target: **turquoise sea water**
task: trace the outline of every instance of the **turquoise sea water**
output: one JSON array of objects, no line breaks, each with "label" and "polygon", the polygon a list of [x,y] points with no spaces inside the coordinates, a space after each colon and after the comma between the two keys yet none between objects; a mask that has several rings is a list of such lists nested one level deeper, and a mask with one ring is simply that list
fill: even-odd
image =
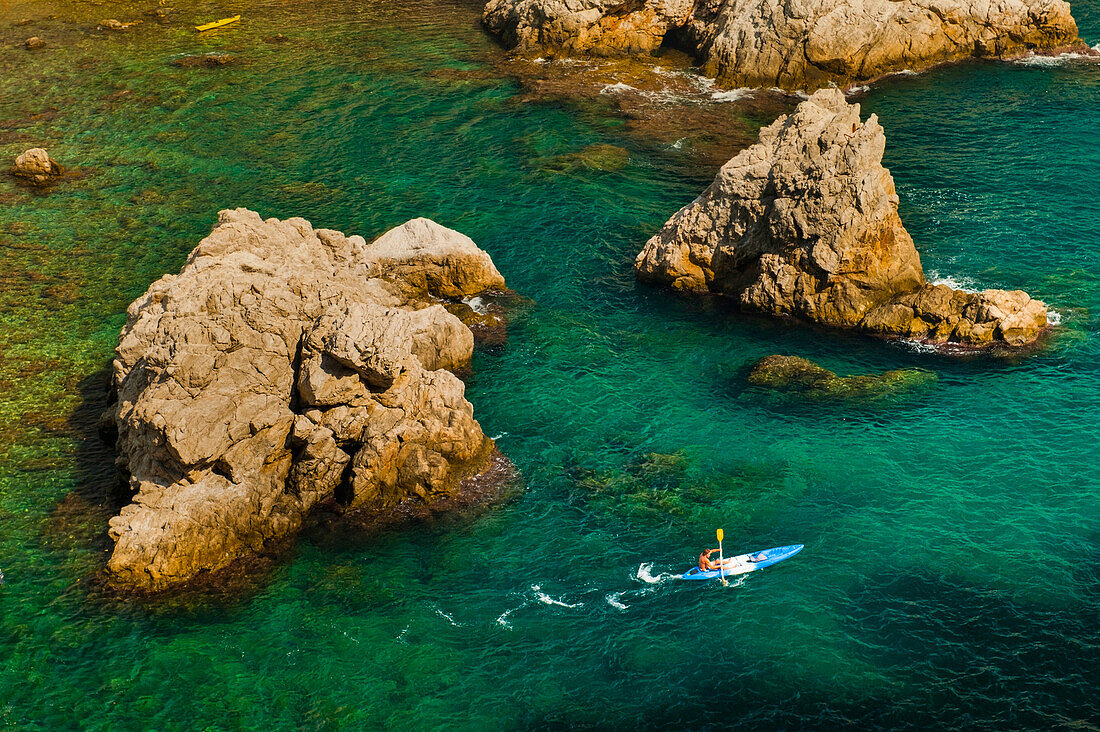
[{"label": "turquoise sea water", "polygon": [[[0,729],[218,729],[794,727],[1079,728],[1100,725],[1100,590],[1100,356],[1099,65],[970,64],[887,81],[859,100],[887,129],[887,160],[927,271],[967,286],[1022,288],[1050,303],[1062,323],[1039,352],[1011,360],[949,359],[901,345],[742,316],[720,306],[691,303],[634,283],[630,263],[643,242],[715,174],[689,152],[629,132],[611,107],[527,100],[492,41],[477,28],[474,3],[177,3],[168,23],[146,22],[120,35],[95,31],[100,17],[139,18],[149,5],[10,2],[0,9],[0,156],[41,144],[79,173],[44,196],[0,179],[0,570]],[[421,214],[467,233],[491,254],[512,287],[536,303],[515,314],[506,347],[478,353],[467,391],[479,420],[525,475],[526,493],[485,515],[367,539],[307,534],[242,601],[179,609],[104,602],[88,579],[103,565],[111,457],[94,438],[102,378],[128,303],[164,272],[176,271],[223,207],[240,206],[369,236]],[[805,356],[845,375],[916,366],[938,373],[933,387],[879,400],[819,402],[772,395],[746,384],[747,367],[772,352]],[[670,578],[691,564],[722,525],[728,551],[806,543],[799,557],[730,585],[684,586]],[[233,53],[238,63],[219,69],[174,68],[172,58],[213,49]],[[625,167],[568,164],[594,144],[626,148]],[[1100,42],[1100,6],[1073,5],[1085,40]],[[239,12],[247,22],[199,39],[189,25]],[[17,45],[32,34],[50,44],[33,55]]]}]

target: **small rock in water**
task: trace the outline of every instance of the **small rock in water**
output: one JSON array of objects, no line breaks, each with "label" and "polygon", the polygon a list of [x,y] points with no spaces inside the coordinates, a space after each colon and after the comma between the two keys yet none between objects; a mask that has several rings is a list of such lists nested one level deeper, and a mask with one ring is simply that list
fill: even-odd
[{"label": "small rock in water", "polygon": [[184,68],[216,68],[230,64],[235,61],[235,57],[229,54],[219,53],[185,56],[175,59],[171,62],[173,66]]},{"label": "small rock in water", "polygon": [[100,21],[99,28],[103,30],[116,31],[124,30],[143,22],[139,20],[127,22],[122,22],[116,19],[105,19]]},{"label": "small rock in water", "polygon": [[46,150],[39,148],[32,148],[19,155],[16,159],[13,168],[9,171],[14,176],[28,180],[37,185],[46,184],[62,176],[64,172],[64,168],[49,156]]},{"label": "small rock in water", "polygon": [[27,39],[24,43],[25,48],[28,50],[32,50],[36,49],[41,48],[45,46],[45,42],[40,37],[34,36]]}]

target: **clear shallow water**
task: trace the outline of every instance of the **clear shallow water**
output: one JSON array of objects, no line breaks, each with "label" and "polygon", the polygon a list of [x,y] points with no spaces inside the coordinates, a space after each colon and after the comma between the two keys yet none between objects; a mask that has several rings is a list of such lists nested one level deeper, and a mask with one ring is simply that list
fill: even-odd
[{"label": "clear shallow water", "polygon": [[[1046,300],[1062,315],[1062,326],[1040,353],[1012,361],[949,360],[896,345],[755,319],[678,300],[634,283],[629,263],[645,238],[711,180],[714,171],[622,132],[622,119],[559,105],[520,103],[516,83],[500,75],[500,53],[476,27],[477,7],[431,4],[399,7],[182,4],[168,27],[148,22],[121,37],[92,32],[99,17],[137,18],[145,6],[43,7],[29,2],[0,8],[0,153],[9,157],[36,143],[84,174],[42,197],[0,180],[0,277],[0,569],[0,726],[31,729],[460,727],[795,726],[1050,727],[1098,723],[1100,508],[1095,447],[1100,437],[1100,221],[1092,192],[1100,169],[1095,128],[1100,68],[1093,66],[968,65],[886,83],[861,101],[888,130],[887,159],[927,270],[975,286],[1020,287]],[[419,214],[466,232],[491,253],[512,287],[537,303],[515,317],[507,348],[478,354],[468,392],[479,419],[523,472],[529,489],[519,499],[480,517],[357,542],[306,536],[254,597],[232,606],[165,613],[99,604],[84,580],[102,562],[106,516],[94,500],[111,476],[110,458],[93,438],[100,381],[128,303],[164,272],[176,271],[223,207],[235,204],[369,236]],[[931,389],[879,402],[812,403],[770,396],[745,384],[746,367],[771,352],[804,355],[846,375],[917,365],[939,374]],[[668,578],[687,566],[723,525],[730,551],[802,542],[802,555],[732,586],[684,587]],[[630,154],[619,171],[562,164],[562,158],[593,144],[618,145]],[[232,52],[241,64],[216,70],[169,67],[177,54],[216,49]],[[241,10],[248,23],[198,40],[188,26]],[[1075,5],[1084,38],[1100,42],[1100,11]],[[34,56],[14,45],[34,33],[52,45]],[[59,18],[11,28],[13,18]]]}]

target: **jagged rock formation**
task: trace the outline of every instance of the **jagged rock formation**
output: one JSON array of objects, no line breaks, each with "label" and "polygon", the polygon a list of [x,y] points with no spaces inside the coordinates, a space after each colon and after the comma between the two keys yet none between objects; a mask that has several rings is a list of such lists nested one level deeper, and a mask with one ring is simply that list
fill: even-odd
[{"label": "jagged rock formation", "polygon": [[890,370],[879,374],[842,377],[805,358],[792,356],[772,355],[759,360],[748,374],[748,381],[754,385],[782,392],[792,393],[811,400],[828,401],[854,400],[869,401],[895,396],[933,385],[938,379],[936,372],[913,368]]},{"label": "jagged rock formation", "polygon": [[46,150],[41,148],[33,148],[25,151],[16,158],[15,163],[9,172],[14,176],[25,179],[36,185],[43,185],[51,182],[62,176],[64,172],[63,167],[49,156]]},{"label": "jagged rock formation", "polygon": [[1008,56],[1033,50],[1066,46],[1080,41],[1069,4],[1060,0],[738,0],[511,0],[488,0],[482,20],[509,47],[527,54],[617,55],[653,52],[668,38],[676,45],[695,55],[707,73],[727,86],[754,86],[812,90],[832,82],[845,83],[867,80],[902,69],[920,70],[938,63],[975,56]]},{"label": "jagged rock formation", "polygon": [[499,35],[506,46],[527,53],[539,53],[559,51],[572,54],[611,55],[650,53],[657,49],[670,29],[685,23],[693,6],[691,0],[522,0],[489,0],[483,14],[483,22],[493,32]]},{"label": "jagged rock formation", "polygon": [[1046,306],[1020,291],[989,290],[974,294],[926,283],[915,246],[900,219],[893,179],[881,163],[886,137],[875,115],[861,123],[859,106],[848,104],[839,89],[820,90],[795,110],[761,131],[758,141],[725,164],[708,190],[678,212],[646,244],[635,263],[637,277],[684,291],[720,293],[736,300],[744,310],[796,317],[831,326],[857,329],[880,335],[984,347],[997,343],[1018,346],[1034,341],[1046,326]]},{"label": "jagged rock formation", "polygon": [[391,507],[413,495],[427,501],[452,495],[462,482],[488,469],[495,449],[476,421],[460,380],[450,370],[468,366],[474,345],[472,332],[438,303],[505,287],[489,256],[465,236],[423,218],[410,221],[369,244],[363,238],[312,227],[305,219],[262,220],[255,212],[241,209],[220,212],[219,223],[191,254],[180,274],[163,276],[130,306],[114,360],[112,382],[118,398],[109,413],[117,428],[118,459],[137,494],[110,524],[110,536],[116,543],[107,568],[115,585],[159,591],[261,549],[268,542],[295,534],[312,508],[323,503],[349,507]]}]

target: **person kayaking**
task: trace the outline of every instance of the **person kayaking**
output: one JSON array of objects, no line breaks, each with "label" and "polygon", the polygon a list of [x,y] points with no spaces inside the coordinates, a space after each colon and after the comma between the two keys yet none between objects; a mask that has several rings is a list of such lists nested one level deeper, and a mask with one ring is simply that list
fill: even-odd
[{"label": "person kayaking", "polygon": [[699,568],[703,571],[716,571],[720,569],[720,564],[716,562],[711,561],[710,556],[720,551],[716,548],[714,549],[707,549],[699,555]]}]

